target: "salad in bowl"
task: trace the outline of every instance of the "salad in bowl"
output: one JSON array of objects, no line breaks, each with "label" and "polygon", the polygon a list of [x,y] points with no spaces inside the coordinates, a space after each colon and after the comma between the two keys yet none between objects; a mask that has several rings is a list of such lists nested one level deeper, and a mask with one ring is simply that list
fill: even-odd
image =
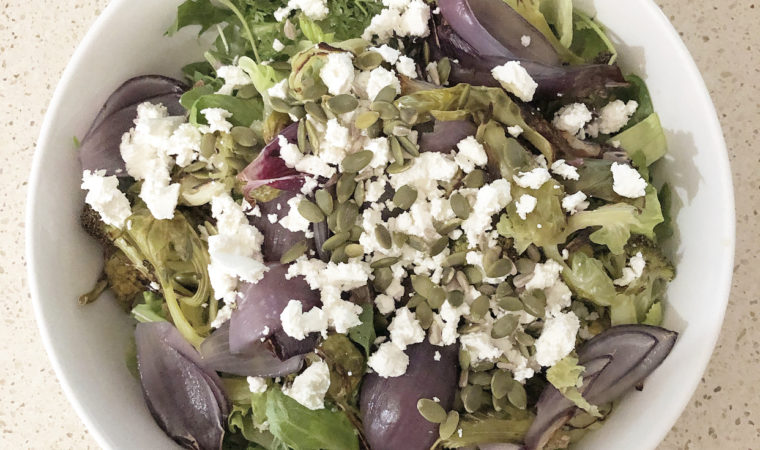
[{"label": "salad in bowl", "polygon": [[146,405],[160,427],[181,446],[202,449],[360,449],[499,448],[552,449],[568,447],[605,422],[619,396],[636,387],[669,355],[678,333],[661,328],[665,288],[676,272],[660,245],[672,233],[667,182],[655,189],[650,168],[667,153],[665,136],[643,80],[618,68],[616,51],[603,26],[565,1],[477,0],[300,0],[280,1],[189,0],[181,5],[167,35],[192,25],[213,38],[203,60],[183,67],[184,80],[149,74],[127,80],[108,99],[79,144],[85,202],[81,224],[104,247],[104,272],[93,290],[79,299],[87,305],[107,289],[135,322],[134,345],[127,349],[126,366],[139,379]]}]

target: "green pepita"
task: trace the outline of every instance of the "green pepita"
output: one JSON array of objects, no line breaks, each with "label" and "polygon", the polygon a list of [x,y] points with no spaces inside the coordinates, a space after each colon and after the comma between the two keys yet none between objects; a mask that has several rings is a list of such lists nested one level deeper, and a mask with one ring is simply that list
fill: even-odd
[{"label": "green pepita", "polygon": [[444,267],[452,267],[461,266],[466,263],[466,256],[467,252],[463,251],[463,252],[452,253],[446,257],[442,265]]},{"label": "green pepita", "polygon": [[391,103],[384,101],[378,101],[376,100],[370,104],[370,110],[378,112],[380,114],[380,118],[384,120],[389,120],[398,117],[399,113],[398,109]]},{"label": "green pepita", "polygon": [[215,153],[216,137],[214,134],[210,133],[208,134],[204,134],[201,139],[200,148],[200,154],[205,158],[209,158]]},{"label": "green pepita", "polygon": [[382,267],[374,270],[373,273],[374,278],[373,283],[374,288],[379,292],[384,292],[390,285],[393,281],[394,277],[392,271],[389,267]]},{"label": "green pepita", "polygon": [[334,203],[332,195],[325,189],[321,189],[315,192],[315,197],[316,203],[325,215],[330,215],[333,211],[334,207]]},{"label": "green pepita", "polygon": [[437,286],[432,281],[429,276],[423,275],[413,275],[411,278],[412,286],[415,292],[427,299],[428,299],[433,295],[433,291]]},{"label": "green pepita", "polygon": [[185,173],[192,173],[198,171],[207,167],[207,163],[202,161],[197,161],[193,163],[192,163],[184,168]]},{"label": "green pepita", "polygon": [[270,102],[272,109],[278,112],[287,114],[290,111],[291,107],[286,101],[278,97],[270,97]]},{"label": "green pepita", "polygon": [[491,278],[497,278],[505,276],[511,273],[514,267],[514,265],[511,260],[507,259],[500,259],[484,267],[487,276]]},{"label": "green pepita", "polygon": [[447,267],[443,269],[441,276],[441,280],[444,285],[446,285],[450,283],[453,279],[455,275],[455,270],[451,267]]},{"label": "green pepita", "polygon": [[297,133],[297,146],[299,150],[303,154],[307,154],[309,147],[308,145],[307,130],[304,118],[299,123]]},{"label": "green pepita", "polygon": [[350,238],[349,238],[351,241],[358,242],[361,236],[364,231],[363,228],[357,225],[355,225],[351,228],[350,233]]},{"label": "green pepita", "polygon": [[451,219],[445,222],[434,222],[434,227],[439,234],[444,235],[448,235],[452,231],[462,224],[462,219],[456,218],[455,219]]},{"label": "green pepita", "polygon": [[253,84],[241,87],[237,90],[236,97],[243,99],[250,99],[260,95]]},{"label": "green pepita", "polygon": [[448,412],[448,414],[445,421],[440,424],[439,429],[439,433],[440,439],[445,440],[450,438],[454,433],[457,429],[459,425],[459,413],[454,410]]},{"label": "green pepita", "polygon": [[326,220],[328,228],[333,232],[337,232],[337,212],[338,211],[334,210],[331,214],[327,216],[327,220]]},{"label": "green pepita", "polygon": [[332,251],[346,242],[350,236],[350,232],[341,232],[336,234],[329,238],[323,243],[322,248],[323,251]]},{"label": "green pepita", "polygon": [[371,111],[364,111],[357,116],[355,123],[356,128],[364,130],[369,128],[377,122],[380,116],[379,112]]},{"label": "green pepita", "polygon": [[420,156],[420,153],[417,145],[412,142],[407,136],[401,135],[397,135],[397,138],[405,152],[414,157]]},{"label": "green pepita", "polygon": [[520,344],[526,347],[530,346],[534,344],[535,340],[533,337],[526,333],[522,331],[519,331],[515,333],[515,340]]},{"label": "green pepita", "polygon": [[298,204],[298,210],[301,215],[307,220],[312,223],[317,223],[322,222],[325,218],[325,216],[321,209],[315,204],[308,200],[304,199]]},{"label": "green pepita", "polygon": [[546,307],[546,297],[543,291],[539,290],[533,290],[523,295],[522,299],[526,312],[536,317],[543,318]]},{"label": "green pepita", "polygon": [[440,81],[442,85],[446,85],[448,81],[451,70],[451,63],[448,57],[444,57],[439,60],[437,66]]},{"label": "green pepita", "polygon": [[230,133],[234,141],[238,144],[244,147],[251,147],[255,145],[257,141],[255,132],[251,128],[242,126],[236,126],[231,129]]},{"label": "green pepita", "polygon": [[369,267],[373,269],[385,268],[389,267],[395,264],[399,261],[399,257],[385,257],[372,262]]},{"label": "green pepita", "polygon": [[479,169],[475,169],[464,177],[463,181],[464,185],[468,188],[479,189],[485,185],[486,176],[485,172]]},{"label": "green pepita", "polygon": [[288,113],[290,116],[294,117],[299,120],[305,117],[306,116],[306,112],[303,106],[299,105],[298,105],[291,107]]},{"label": "green pepita", "polygon": [[431,308],[436,309],[440,309],[446,299],[446,291],[442,287],[436,286],[431,290],[427,301]]},{"label": "green pepita", "polygon": [[470,306],[471,315],[475,318],[479,319],[485,316],[489,309],[490,305],[490,301],[488,297],[481,295],[473,301],[473,302]]},{"label": "green pepita", "polygon": [[415,236],[409,236],[407,243],[409,246],[418,251],[425,253],[428,251],[428,246],[426,242],[422,238]]},{"label": "green pepita", "polygon": [[331,254],[330,261],[337,264],[340,263],[344,263],[348,261],[348,258],[345,252],[346,247],[345,243],[333,250]]},{"label": "green pepita", "polygon": [[448,292],[447,300],[449,304],[454,307],[458,307],[462,305],[464,300],[464,293],[459,290],[453,290]]},{"label": "green pepita", "polygon": [[356,188],[355,188],[353,196],[355,201],[358,205],[362,205],[364,203],[365,199],[365,190],[364,183],[360,181],[361,182],[357,182]]},{"label": "green pepita", "polygon": [[352,196],[356,186],[355,175],[354,173],[343,173],[339,178],[337,182],[336,189],[336,193],[338,202],[342,204],[349,200]]},{"label": "green pepita", "polygon": [[414,108],[402,107],[399,112],[401,120],[408,124],[412,125],[416,123],[419,116],[418,111]]},{"label": "green pepita", "polygon": [[403,210],[408,210],[416,200],[418,196],[417,190],[409,185],[404,185],[399,188],[394,195],[392,200],[395,205],[399,208]]},{"label": "green pepita", "polygon": [[496,295],[498,297],[503,297],[510,296],[514,294],[514,290],[512,286],[509,282],[504,281],[499,284],[497,288]]},{"label": "green pepita", "polygon": [[479,267],[473,266],[466,266],[463,270],[470,284],[480,284],[483,280],[483,274]]},{"label": "green pepita", "polygon": [[492,338],[496,339],[500,339],[510,335],[515,331],[518,325],[519,321],[519,317],[516,315],[505,315],[495,321],[492,328],[491,333]]},{"label": "green pepita", "polygon": [[500,399],[504,398],[512,388],[512,384],[515,382],[510,374],[502,370],[498,370],[493,373],[491,380],[491,390],[492,394],[495,398]]},{"label": "green pepita", "polygon": [[462,194],[458,193],[451,194],[450,201],[451,207],[456,216],[461,219],[464,220],[468,218],[471,212],[471,207],[468,200]]},{"label": "green pepita", "polygon": [[396,87],[392,85],[388,85],[379,91],[379,92],[374,99],[370,99],[374,102],[385,102],[392,103],[397,96],[397,92]]},{"label": "green pepita", "polygon": [[281,264],[287,264],[294,261],[300,257],[305,254],[308,248],[308,244],[306,240],[302,240],[295,244],[291,247],[281,256],[280,261]]},{"label": "green pepita", "polygon": [[537,246],[534,245],[536,244],[532,244],[527,248],[526,252],[529,258],[536,263],[540,261],[541,257],[541,253]]},{"label": "green pepita", "polygon": [[373,152],[368,150],[364,150],[349,155],[344,158],[341,164],[342,171],[345,172],[357,173],[367,166],[372,160],[374,156]]},{"label": "green pepita", "polygon": [[507,395],[508,400],[516,407],[519,409],[525,409],[527,405],[527,394],[522,384],[516,382],[512,384],[512,385]]},{"label": "green pepita", "polygon": [[355,258],[364,255],[364,249],[362,245],[354,243],[347,245],[345,249],[345,254],[350,258]]},{"label": "green pepita", "polygon": [[493,369],[494,369],[495,365],[493,362],[487,361],[478,361],[474,363],[473,362],[471,369],[475,372],[482,372],[489,371]]},{"label": "green pepita", "polygon": [[492,285],[488,284],[482,284],[482,285],[477,288],[477,289],[481,294],[489,296],[493,296],[496,292],[496,288]]},{"label": "green pepita", "polygon": [[505,310],[510,311],[520,311],[523,309],[523,305],[521,301],[517,297],[511,296],[507,296],[499,299],[498,302],[499,306]]},{"label": "green pepita", "polygon": [[490,386],[491,382],[492,374],[486,371],[481,372],[474,372],[469,375],[468,380],[470,384],[481,386]]},{"label": "green pepita", "polygon": [[314,154],[319,154],[319,135],[314,125],[309,121],[305,122],[306,131],[308,138],[310,144]]},{"label": "green pepita", "polygon": [[446,412],[440,404],[432,400],[423,398],[417,401],[417,408],[420,414],[428,421],[434,423],[441,423],[446,420],[447,416]]},{"label": "green pepita", "polygon": [[337,221],[336,226],[340,231],[349,230],[353,227],[355,223],[358,216],[359,210],[358,206],[351,201],[347,201],[339,206],[337,210]]},{"label": "green pepita", "polygon": [[349,94],[343,94],[330,98],[327,102],[328,106],[334,114],[343,114],[348,113],[353,111],[357,108],[359,103],[357,99],[353,96]]},{"label": "green pepita", "polygon": [[417,305],[415,311],[416,317],[419,321],[422,328],[427,330],[431,325],[434,319],[434,315],[432,310],[428,304],[423,299],[423,302]]},{"label": "green pepita", "polygon": [[307,101],[303,106],[306,112],[314,119],[319,121],[323,123],[327,122],[328,119],[322,106],[312,101]]},{"label": "green pepita", "polygon": [[396,163],[403,164],[404,160],[403,148],[398,140],[395,136],[391,136],[389,139],[391,154],[393,158]]},{"label": "green pepita", "polygon": [[375,235],[376,239],[380,246],[386,249],[390,249],[392,246],[392,238],[390,233],[386,227],[382,224],[378,224],[375,229]]},{"label": "green pepita", "polygon": [[464,407],[467,412],[472,413],[477,412],[483,405],[485,397],[483,390],[480,386],[469,385],[462,389],[461,394],[462,399]]},{"label": "green pepita", "polygon": [[358,68],[364,71],[372,70],[380,66],[384,60],[381,54],[377,52],[373,51],[365,51],[357,56],[354,61],[354,65]]},{"label": "green pepita", "polygon": [[395,162],[391,164],[386,168],[386,172],[389,174],[396,174],[404,172],[412,167],[413,163],[412,162],[408,162],[401,164]]},{"label": "green pepita", "polygon": [[436,256],[442,252],[446,249],[449,243],[449,237],[445,236],[438,239],[430,246],[429,255],[432,257]]},{"label": "green pepita", "polygon": [[413,294],[410,298],[406,305],[409,309],[413,309],[416,310],[419,306],[423,304],[427,305],[426,300],[426,299],[418,294]]},{"label": "green pepita", "polygon": [[393,241],[397,247],[401,248],[402,247],[408,242],[409,237],[410,236],[402,232],[393,232]]},{"label": "green pepita", "polygon": [[521,258],[516,261],[516,266],[519,273],[524,274],[533,273],[535,266],[535,262],[527,258]]}]

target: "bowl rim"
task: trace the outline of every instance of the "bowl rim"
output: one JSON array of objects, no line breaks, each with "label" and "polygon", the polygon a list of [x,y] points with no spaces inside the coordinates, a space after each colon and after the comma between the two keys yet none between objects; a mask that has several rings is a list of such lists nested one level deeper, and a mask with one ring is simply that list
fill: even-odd
[{"label": "bowl rim", "polygon": [[[61,99],[80,62],[93,46],[97,45],[97,38],[120,9],[129,0],[112,0],[104,9],[90,27],[72,55],[58,82],[44,117],[32,160],[25,216],[25,253],[30,294],[36,321],[45,350],[66,397],[97,443],[104,448],[111,448],[111,442],[94,424],[88,412],[75,394],[70,379],[53,347],[53,340],[43,315],[43,303],[40,297],[38,285],[40,281],[35,270],[36,264],[35,251],[37,247],[33,231],[37,222],[33,201],[37,196],[44,150],[54,127],[53,119],[63,107]],[[715,131],[716,156],[721,164],[716,168],[718,179],[726,193],[725,204],[731,206],[726,213],[725,222],[729,250],[727,258],[729,263],[720,267],[719,280],[720,303],[719,316],[711,322],[710,333],[709,352],[703,352],[695,357],[699,375],[686,380],[689,394],[678,401],[678,408],[670,408],[662,423],[667,423],[668,427],[661,427],[658,432],[649,434],[645,440],[651,443],[653,448],[664,439],[683,412],[694,394],[712,356],[723,325],[732,285],[736,240],[735,198],[729,156],[718,114],[703,78],[690,52],[674,27],[654,0],[640,0],[641,6],[648,9],[648,13],[657,20],[657,24],[676,47],[685,64],[681,68],[683,73],[692,79],[697,89],[692,93],[710,111],[707,126]]]}]

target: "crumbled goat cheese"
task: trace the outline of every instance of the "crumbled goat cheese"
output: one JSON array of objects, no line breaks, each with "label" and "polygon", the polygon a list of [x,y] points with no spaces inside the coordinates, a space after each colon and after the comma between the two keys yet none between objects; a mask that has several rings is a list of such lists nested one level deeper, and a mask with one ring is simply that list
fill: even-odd
[{"label": "crumbled goat cheese", "polygon": [[616,100],[606,105],[599,111],[598,126],[598,132],[602,134],[609,134],[616,133],[626,125],[638,107],[638,103],[632,100],[625,103],[620,100]]},{"label": "crumbled goat cheese", "polygon": [[484,361],[494,361],[502,355],[502,351],[493,344],[490,333],[486,332],[476,332],[460,336],[460,344],[468,351],[473,362]]},{"label": "crumbled goat cheese", "polygon": [[298,204],[305,198],[302,194],[298,194],[287,201],[288,209],[288,214],[279,221],[280,225],[292,232],[308,232],[310,227],[310,222],[302,216],[298,210]]},{"label": "crumbled goat cheese", "polygon": [[328,54],[326,63],[320,71],[320,78],[327,87],[330,94],[334,95],[345,94],[350,92],[355,76],[353,62],[352,63],[353,56],[349,53],[345,52],[337,53],[333,52]]},{"label": "crumbled goat cheese", "polygon": [[521,172],[517,175],[514,175],[513,178],[517,185],[524,188],[529,188],[535,190],[539,189],[542,185],[551,179],[551,175],[547,169],[542,167],[538,167],[528,172]]},{"label": "crumbled goat cheese", "polygon": [[569,307],[571,304],[572,293],[567,285],[562,281],[558,279],[554,284],[545,289],[544,293],[545,293],[547,303],[546,310],[546,317],[552,317],[558,315],[565,308]]},{"label": "crumbled goat cheese", "polygon": [[380,294],[375,297],[374,302],[379,312],[384,315],[388,314],[394,311],[395,307],[395,302],[393,298],[385,294]]},{"label": "crumbled goat cheese", "polygon": [[412,79],[416,79],[418,76],[416,68],[417,67],[415,62],[412,58],[401,55],[396,65],[396,69],[398,73]]},{"label": "crumbled goat cheese", "polygon": [[210,328],[218,328],[226,322],[230,320],[232,313],[236,307],[236,304],[233,297],[229,302],[225,302],[223,306],[217,310],[217,314],[210,324]]},{"label": "crumbled goat cheese", "polygon": [[261,377],[254,377],[250,376],[246,378],[248,384],[250,392],[256,394],[264,393],[267,389],[267,383],[265,379]]},{"label": "crumbled goat cheese", "polygon": [[217,92],[218,94],[227,95],[232,95],[233,89],[252,84],[252,80],[242,68],[234,65],[226,65],[218,68],[216,71],[217,77],[224,79],[224,84]]},{"label": "crumbled goat cheese", "polygon": [[567,132],[575,136],[579,134],[586,124],[592,120],[592,113],[584,103],[574,103],[563,107],[555,114],[553,121],[553,125],[559,130]]},{"label": "crumbled goat cheese", "polygon": [[440,361],[441,359],[441,353],[439,351],[435,351],[434,356],[434,361]]},{"label": "crumbled goat cheese", "polygon": [[516,208],[516,212],[521,219],[525,220],[528,214],[532,212],[535,208],[537,204],[537,199],[532,196],[527,194],[523,194],[518,200],[515,204]]},{"label": "crumbled goat cheese", "polygon": [[641,277],[642,274],[646,265],[646,261],[643,257],[641,252],[639,252],[629,259],[628,266],[622,269],[622,274],[621,278],[616,279],[612,282],[618,286],[626,286],[635,280]]},{"label": "crumbled goat cheese", "polygon": [[280,157],[288,167],[293,168],[301,172],[319,177],[330,178],[337,170],[317,156],[313,155],[303,155],[295,144],[290,143],[284,136],[280,135],[278,137],[280,149]]},{"label": "crumbled goat cheese", "polygon": [[318,187],[319,183],[316,177],[305,177],[303,186],[301,187],[300,192],[305,195],[309,195],[313,193],[314,190]]},{"label": "crumbled goat cheese", "polygon": [[530,46],[531,42],[531,37],[527,35],[523,35],[522,37],[521,35],[521,42],[522,46],[526,47]]},{"label": "crumbled goat cheese", "polygon": [[545,367],[551,367],[571,352],[575,347],[576,336],[580,327],[580,323],[578,317],[572,312],[566,312],[547,319],[541,334],[536,341],[535,346],[536,350],[535,359],[538,364]]},{"label": "crumbled goat cheese", "polygon": [[268,96],[274,98],[286,99],[289,86],[288,80],[289,79],[285,78],[267,90]]},{"label": "crumbled goat cheese", "polygon": [[185,167],[197,159],[199,154],[202,135],[196,126],[188,123],[183,123],[173,132],[169,140],[169,147],[167,151],[168,154],[175,157],[176,164],[181,167]]},{"label": "crumbled goat cheese", "polygon": [[305,407],[312,410],[324,409],[324,397],[328,390],[330,385],[330,373],[328,365],[323,361],[319,361],[312,364],[303,372],[294,379],[291,387],[283,387],[283,393],[289,396]]},{"label": "crumbled goat cheese", "polygon": [[399,9],[393,8],[386,8],[372,18],[370,23],[362,35],[362,38],[371,42],[373,36],[377,36],[377,42],[387,42],[393,35],[397,25],[401,20],[401,14]]},{"label": "crumbled goat cheese", "polygon": [[394,189],[398,189],[404,185],[410,185],[418,191],[420,197],[425,197],[438,188],[438,181],[449,181],[455,176],[459,168],[451,156],[435,152],[423,152],[420,156],[413,160],[414,162],[411,168],[403,172],[396,174],[390,175],[390,184]]},{"label": "crumbled goat cheese", "polygon": [[381,66],[370,71],[366,89],[367,95],[370,100],[374,100],[378,93],[384,88],[389,85],[394,87],[398,95],[401,91],[400,82],[392,70],[389,71]]},{"label": "crumbled goat cheese", "polygon": [[400,51],[391,47],[384,43],[383,45],[379,47],[371,48],[370,50],[378,53],[382,56],[385,61],[392,65],[395,65],[401,55]]},{"label": "crumbled goat cheese", "polygon": [[283,329],[287,335],[297,340],[302,340],[311,333],[318,332],[326,335],[328,324],[328,320],[322,308],[314,307],[307,312],[303,312],[303,306],[301,300],[291,299],[281,313],[280,318],[282,323]]},{"label": "crumbled goat cheese", "polygon": [[132,213],[129,201],[124,193],[118,189],[118,178],[115,176],[104,176],[105,171],[100,171],[92,172],[86,169],[83,173],[81,188],[88,191],[85,200],[100,216],[104,223],[122,230],[127,219]]},{"label": "crumbled goat cheese", "polygon": [[588,208],[590,204],[587,200],[586,194],[581,191],[579,191],[574,194],[566,196],[562,199],[562,208],[566,211],[571,215],[573,215],[579,212],[583,211]]},{"label": "crumbled goat cheese", "polygon": [[523,128],[518,125],[513,126],[507,127],[507,131],[512,137],[517,138],[524,132]]},{"label": "crumbled goat cheese", "polygon": [[297,9],[302,10],[305,15],[311,19],[316,20],[324,20],[330,12],[327,6],[327,0],[289,0],[288,4],[284,7],[280,8],[274,12],[274,16],[277,21],[280,22],[287,18],[291,12]]},{"label": "crumbled goat cheese", "polygon": [[613,176],[613,191],[622,196],[628,198],[638,198],[646,195],[647,182],[641,176],[638,171],[629,165],[613,162],[611,168]]},{"label": "crumbled goat cheese", "polygon": [[233,126],[227,119],[232,117],[232,113],[222,108],[207,108],[200,111],[205,118],[208,124],[208,127],[201,127],[204,133],[212,133],[217,131],[225,133],[229,133]]},{"label": "crumbled goat cheese", "polygon": [[268,214],[267,217],[268,221],[273,224],[277,222],[278,221],[278,217],[277,214],[273,213],[272,214]]},{"label": "crumbled goat cheese", "polygon": [[411,0],[407,8],[401,16],[400,28],[397,32],[400,36],[427,37],[429,33],[428,25],[430,17],[430,8],[428,4],[422,0]]},{"label": "crumbled goat cheese", "polygon": [[455,156],[455,161],[464,173],[470,173],[477,167],[485,166],[488,160],[486,152],[483,146],[476,140],[474,136],[470,136],[460,141],[457,145],[458,151]]},{"label": "crumbled goat cheese", "polygon": [[492,216],[505,208],[507,204],[511,201],[510,184],[506,179],[497,179],[491,183],[480,188],[477,192],[475,202],[469,217],[462,223],[461,227],[467,238],[470,248],[477,246],[480,238],[492,228]]},{"label": "crumbled goat cheese", "polygon": [[566,180],[579,180],[579,176],[577,168],[566,163],[564,159],[557,159],[551,166],[552,172],[560,176]]},{"label": "crumbled goat cheese", "polygon": [[[373,152],[373,157],[368,166],[372,169],[384,168],[390,160],[391,153],[388,139],[385,137],[379,137],[377,138],[371,139],[365,143],[364,150],[368,150]],[[376,201],[374,200],[366,200],[369,201]]]},{"label": "crumbled goat cheese", "polygon": [[381,377],[385,378],[402,376],[406,372],[409,362],[409,358],[394,342],[384,342],[378,348],[368,359],[367,364],[373,370]]},{"label": "crumbled goat cheese", "polygon": [[407,348],[407,346],[418,343],[423,341],[425,337],[425,331],[416,318],[415,313],[405,307],[396,310],[396,314],[388,328],[390,335],[391,341],[403,350]]},{"label": "crumbled goat cheese", "polygon": [[320,147],[319,158],[323,161],[329,164],[336,165],[340,164],[345,157],[347,152],[347,148],[350,143],[349,138],[350,134],[348,129],[339,123],[337,119],[334,118],[329,120],[324,134],[320,143]]},{"label": "crumbled goat cheese", "polygon": [[502,86],[506,90],[512,93],[522,100],[528,102],[532,101],[538,85],[521,64],[517,61],[510,61],[505,64],[492,69],[492,75]]},{"label": "crumbled goat cheese", "polygon": [[280,40],[275,38],[272,45],[274,51],[275,50],[277,52],[282,52],[280,51],[284,50],[285,46]]},{"label": "crumbled goat cheese", "polygon": [[373,17],[370,24],[363,33],[362,38],[369,41],[372,40],[373,36],[377,36],[376,42],[386,42],[395,34],[401,37],[409,36],[414,37],[426,37],[429,33],[428,23],[430,16],[430,7],[422,0],[395,0],[391,2],[383,2],[385,7],[380,13]]},{"label": "crumbled goat cheese", "polygon": [[544,289],[552,286],[559,281],[559,274],[562,272],[563,268],[559,263],[550,259],[543,263],[539,263],[535,265],[531,279],[526,283],[525,287],[526,291],[529,291],[537,289]]}]

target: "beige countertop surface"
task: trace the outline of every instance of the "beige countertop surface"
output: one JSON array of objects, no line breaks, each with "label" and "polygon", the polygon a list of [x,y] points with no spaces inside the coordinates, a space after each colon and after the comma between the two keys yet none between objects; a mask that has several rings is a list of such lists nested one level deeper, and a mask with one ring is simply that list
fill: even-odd
[{"label": "beige countertop surface", "polygon": [[[2,0],[0,6],[0,128],[4,135],[0,144],[0,290],[0,400],[0,449],[41,449],[98,448],[95,442],[66,400],[41,343],[34,317],[26,279],[24,251],[24,216],[28,174],[43,115],[62,72],[80,40],[108,2],[104,0]],[[760,3],[753,0],[661,0],[657,1],[679,31],[702,72],[716,106],[726,136],[736,192],[737,222],[737,247],[733,287],[723,330],[710,364],[691,402],[659,449],[760,449],[760,336],[758,295],[760,291],[759,271],[760,231],[757,214],[760,207],[760,153],[757,148],[760,108]]]}]

